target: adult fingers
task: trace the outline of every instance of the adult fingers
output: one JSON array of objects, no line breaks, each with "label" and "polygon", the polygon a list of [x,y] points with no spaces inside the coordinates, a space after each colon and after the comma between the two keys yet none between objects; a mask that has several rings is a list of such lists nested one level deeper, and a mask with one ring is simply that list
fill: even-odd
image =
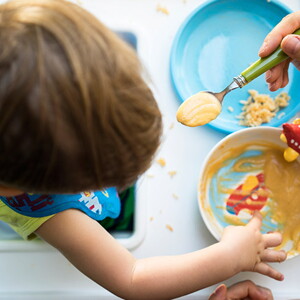
[{"label": "adult fingers", "polygon": [[266,82],[268,83],[272,83],[279,79],[278,78],[283,76],[283,73],[286,62],[285,61],[277,65],[271,69],[266,72]]},{"label": "adult fingers", "polygon": [[229,299],[243,299],[248,298],[246,299],[266,300],[273,300],[273,298],[272,294],[270,290],[256,285],[251,281],[250,280],[246,280],[246,281],[236,283],[228,288],[227,297]]},{"label": "adult fingers", "polygon": [[263,275],[267,276],[276,280],[281,281],[284,279],[284,275],[267,264],[263,262],[260,262],[256,264],[253,271],[254,271]]},{"label": "adult fingers", "polygon": [[290,59],[288,59],[274,67],[266,72],[265,77],[267,83],[268,83],[270,91],[275,91],[286,86],[287,85],[289,80],[288,73],[288,69],[290,61]]},{"label": "adult fingers", "polygon": [[270,249],[265,249],[261,255],[261,261],[266,262],[282,262],[286,259],[287,255],[285,251],[283,250],[278,251]]},{"label": "adult fingers", "polygon": [[[289,59],[285,61],[283,72],[283,79],[281,88],[283,88],[287,85],[289,81],[289,77],[288,70],[290,62],[290,59]],[[300,68],[300,65],[299,66]]]},{"label": "adult fingers", "polygon": [[293,60],[292,62],[297,69],[300,70],[300,60]]},{"label": "adult fingers", "polygon": [[281,45],[282,50],[290,57],[295,61],[296,61],[296,68],[297,66],[297,62],[299,66],[300,56],[300,37],[299,35],[295,35],[292,34],[288,35],[282,40]]},{"label": "adult fingers", "polygon": [[209,300],[223,300],[244,299],[267,300],[273,300],[272,292],[269,289],[255,285],[252,281],[248,280],[240,282],[239,282],[231,286],[227,289],[225,285],[223,284],[217,287],[217,288],[214,292],[210,297]]},{"label": "adult fingers", "polygon": [[214,292],[210,297],[209,300],[227,300],[227,289],[226,285],[222,284],[221,285],[217,287],[217,288]]},{"label": "adult fingers", "polygon": [[[268,87],[271,92],[272,90],[272,92],[277,90],[282,86],[283,82],[283,73],[280,73],[278,77],[272,82],[268,83]],[[276,66],[275,68],[277,69]]]},{"label": "adult fingers", "polygon": [[287,35],[292,33],[296,30],[300,28],[300,11],[299,11],[292,13],[283,18],[266,37],[259,51],[259,56],[264,57],[272,53],[280,44],[283,38]]}]

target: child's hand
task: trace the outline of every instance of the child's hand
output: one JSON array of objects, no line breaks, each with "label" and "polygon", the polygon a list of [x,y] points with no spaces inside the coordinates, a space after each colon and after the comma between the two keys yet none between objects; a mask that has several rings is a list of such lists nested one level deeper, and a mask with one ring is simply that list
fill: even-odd
[{"label": "child's hand", "polygon": [[263,44],[260,49],[259,54],[262,58],[270,54],[280,45],[282,49],[291,59],[288,59],[266,72],[266,80],[269,85],[270,91],[275,91],[286,86],[289,80],[288,75],[288,70],[290,61],[292,60],[293,64],[300,70],[300,36],[292,34],[295,31],[300,28],[300,11],[298,11],[288,15],[276,26],[274,28],[266,37]]},{"label": "child's hand", "polygon": [[230,252],[233,258],[236,259],[237,266],[237,272],[244,271],[254,271],[278,280],[283,280],[284,278],[282,274],[264,262],[280,262],[286,260],[286,252],[274,250],[268,248],[278,246],[282,241],[281,233],[275,232],[276,233],[261,234],[260,231],[262,223],[262,217],[259,212],[255,212],[253,217],[246,226],[229,226],[225,229],[220,243],[224,245]]}]

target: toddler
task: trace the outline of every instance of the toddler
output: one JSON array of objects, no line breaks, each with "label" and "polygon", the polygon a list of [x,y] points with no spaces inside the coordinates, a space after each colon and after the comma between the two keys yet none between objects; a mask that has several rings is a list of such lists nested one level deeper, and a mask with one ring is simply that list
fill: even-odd
[{"label": "toddler", "polygon": [[0,213],[0,219],[6,222],[26,240],[38,236],[59,250],[74,266],[91,279],[116,295],[128,299],[170,299],[193,292],[224,280],[242,271],[254,271],[281,281],[284,276],[266,263],[283,261],[286,256],[284,252],[269,249],[281,243],[280,233],[260,234],[261,216],[257,213],[247,226],[227,227],[221,241],[205,249],[182,255],[136,259],[111,236],[97,221],[109,217],[116,218],[121,210],[117,191],[131,185],[149,166],[159,144],[162,128],[161,115],[151,91],[143,80],[141,67],[133,50],[83,8],[64,0],[14,0],[0,6]]}]

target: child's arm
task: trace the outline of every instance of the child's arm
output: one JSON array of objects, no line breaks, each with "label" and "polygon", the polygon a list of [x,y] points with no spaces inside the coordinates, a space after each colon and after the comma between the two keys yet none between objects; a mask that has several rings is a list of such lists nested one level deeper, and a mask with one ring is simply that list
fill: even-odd
[{"label": "child's arm", "polygon": [[267,265],[260,262],[261,258],[267,261],[281,261],[285,259],[284,253],[271,250],[266,248],[280,244],[282,236],[274,233],[266,235],[260,235],[261,217],[256,215],[246,227],[230,227],[225,230],[224,238],[220,242],[202,250],[178,256],[155,257],[137,260],[95,221],[78,210],[66,210],[51,218],[37,230],[37,234],[64,254],[74,266],[90,278],[113,293],[123,298],[130,299],[169,299],[193,292],[229,278],[241,271],[256,271],[276,279],[282,280],[282,275]]}]

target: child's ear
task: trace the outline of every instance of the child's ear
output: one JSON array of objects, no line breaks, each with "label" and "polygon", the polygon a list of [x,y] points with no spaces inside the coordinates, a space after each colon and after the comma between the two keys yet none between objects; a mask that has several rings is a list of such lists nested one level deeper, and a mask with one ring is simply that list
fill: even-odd
[{"label": "child's ear", "polygon": [[5,186],[1,185],[0,186],[0,195],[3,196],[8,197],[17,196],[15,195],[23,194],[24,192],[15,188]]}]

